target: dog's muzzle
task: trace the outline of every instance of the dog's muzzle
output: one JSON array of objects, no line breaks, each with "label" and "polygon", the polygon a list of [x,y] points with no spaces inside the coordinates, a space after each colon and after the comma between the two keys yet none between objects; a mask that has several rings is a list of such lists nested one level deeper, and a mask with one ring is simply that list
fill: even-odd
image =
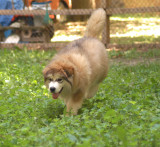
[{"label": "dog's muzzle", "polygon": [[50,92],[53,93],[55,92],[56,88],[54,87],[50,87]]},{"label": "dog's muzzle", "polygon": [[[63,86],[60,91],[57,93],[52,92],[52,95],[53,99],[57,99],[62,91],[63,90]],[[54,91],[55,91],[55,90],[54,89]]]},{"label": "dog's muzzle", "polygon": [[60,86],[58,82],[50,82],[49,85],[49,89],[52,94],[52,97],[55,99],[57,99],[60,93],[61,93],[63,89],[64,88]]}]

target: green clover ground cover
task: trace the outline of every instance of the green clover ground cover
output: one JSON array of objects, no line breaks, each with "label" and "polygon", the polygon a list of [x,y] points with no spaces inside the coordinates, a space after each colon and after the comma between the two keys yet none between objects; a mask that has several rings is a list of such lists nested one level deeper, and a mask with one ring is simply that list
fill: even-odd
[{"label": "green clover ground cover", "polygon": [[147,64],[144,63],[130,66],[117,63],[112,64],[110,68],[109,75],[101,85],[99,91],[95,97],[86,101],[77,116],[67,117],[63,115],[65,105],[59,100],[53,100],[48,92],[43,85],[43,81],[42,70],[54,53],[53,51],[34,51],[20,50],[16,50],[0,50],[0,146],[7,147],[37,146],[41,147],[66,146],[77,146],[81,147],[98,146],[148,146],[160,146],[160,94],[160,62],[155,61]]}]

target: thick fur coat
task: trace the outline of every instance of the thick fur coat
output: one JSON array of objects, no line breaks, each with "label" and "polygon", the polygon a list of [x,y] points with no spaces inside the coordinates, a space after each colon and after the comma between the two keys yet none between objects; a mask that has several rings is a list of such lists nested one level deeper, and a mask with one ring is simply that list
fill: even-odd
[{"label": "thick fur coat", "polygon": [[67,113],[71,112],[75,116],[81,107],[84,99],[93,97],[96,93],[98,89],[99,84],[104,80],[107,75],[108,69],[108,60],[105,47],[102,43],[98,38],[105,24],[106,19],[106,15],[104,10],[100,8],[93,12],[88,22],[85,33],[84,37],[80,39],[74,41],[69,44],[54,56],[50,63],[44,68],[43,73],[46,85],[49,89],[54,99],[61,98],[65,102],[67,109]]}]

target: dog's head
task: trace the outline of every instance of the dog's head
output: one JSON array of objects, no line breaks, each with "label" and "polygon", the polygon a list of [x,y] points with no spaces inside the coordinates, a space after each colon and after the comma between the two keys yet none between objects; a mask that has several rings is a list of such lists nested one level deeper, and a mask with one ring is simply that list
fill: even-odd
[{"label": "dog's head", "polygon": [[43,71],[44,79],[46,87],[47,87],[52,94],[52,96],[55,100],[56,99],[60,96],[67,96],[71,91],[71,90],[73,83],[73,74],[74,72],[72,67],[63,66],[57,65],[59,66],[55,65],[50,65],[52,66],[47,66]]}]

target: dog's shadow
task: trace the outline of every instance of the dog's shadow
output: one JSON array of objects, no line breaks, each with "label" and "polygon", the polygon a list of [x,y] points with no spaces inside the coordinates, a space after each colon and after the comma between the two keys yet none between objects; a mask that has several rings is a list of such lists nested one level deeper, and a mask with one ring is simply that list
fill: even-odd
[{"label": "dog's shadow", "polygon": [[65,105],[61,102],[60,101],[54,102],[50,102],[52,101],[48,102],[45,108],[44,107],[44,112],[46,116],[50,119],[58,118],[62,117],[60,116],[63,115],[65,107]]},{"label": "dog's shadow", "polygon": [[[96,100],[86,99],[83,104],[81,108],[80,110],[79,108],[78,115],[81,115],[82,114],[83,116],[84,112],[90,112],[93,108],[94,106],[94,101]],[[87,110],[88,111],[86,111],[86,110]]]},{"label": "dog's shadow", "polygon": [[[50,119],[58,118],[62,118],[62,116],[65,116],[66,112],[66,107],[64,103],[60,100],[58,100],[54,102],[53,101],[49,101],[46,106],[43,110],[43,112],[47,118],[48,117]],[[94,100],[89,99],[85,100],[83,104],[81,109],[79,109],[78,114],[79,115],[83,114],[86,109],[90,112],[93,107],[94,107],[94,103],[98,101],[99,100]]]}]

